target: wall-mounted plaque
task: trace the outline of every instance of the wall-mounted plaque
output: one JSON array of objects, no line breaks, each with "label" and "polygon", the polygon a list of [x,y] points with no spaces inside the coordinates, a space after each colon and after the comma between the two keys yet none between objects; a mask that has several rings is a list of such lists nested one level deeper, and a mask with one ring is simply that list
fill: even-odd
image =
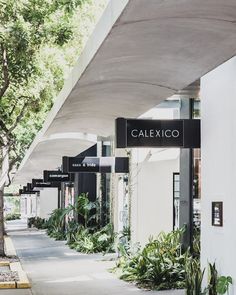
[{"label": "wall-mounted plaque", "polygon": [[131,119],[120,118],[116,118],[116,148],[137,147],[168,147],[191,148],[200,148],[200,120],[196,119],[161,120]]},{"label": "wall-mounted plaque", "polygon": [[220,201],[216,202],[212,202],[212,226],[216,226],[221,227],[223,226],[223,202],[219,202]]}]

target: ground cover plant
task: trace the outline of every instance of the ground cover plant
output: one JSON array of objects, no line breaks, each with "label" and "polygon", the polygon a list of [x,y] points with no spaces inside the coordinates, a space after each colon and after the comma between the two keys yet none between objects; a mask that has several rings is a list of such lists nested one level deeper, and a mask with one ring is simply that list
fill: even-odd
[{"label": "ground cover plant", "polygon": [[79,252],[90,253],[108,253],[115,252],[114,243],[116,234],[114,232],[113,227],[110,223],[104,227],[98,230],[92,230],[88,228],[84,228],[83,226],[79,227],[75,233],[73,234],[73,238],[71,238],[69,242],[68,240],[68,246],[69,244],[70,248],[74,249]]},{"label": "ground cover plant", "polygon": [[89,201],[88,194],[82,193],[77,199],[76,205],[69,205],[68,207],[64,208],[55,209],[48,220],[42,219],[38,217],[28,218],[28,226],[31,227],[33,226],[39,229],[46,229],[47,234],[51,237],[57,240],[66,240],[69,247],[79,252],[88,253],[102,253],[114,252],[115,250],[114,246],[116,234],[111,223],[103,227],[100,226],[100,222],[99,203]]},{"label": "ground cover plant", "polygon": [[34,227],[40,229],[45,229],[47,226],[47,220],[44,219],[39,217],[31,217],[29,218],[28,218],[27,222],[28,228]]},{"label": "ground cover plant", "polygon": [[201,270],[199,253],[200,249],[199,239],[196,239],[194,243],[194,248],[198,251],[191,254],[189,250],[183,251],[181,242],[184,229],[180,229],[167,233],[160,233],[157,238],[150,238],[149,242],[142,248],[138,245],[132,245],[129,243],[119,245],[119,258],[116,266],[112,271],[117,273],[123,280],[135,283],[142,288],[156,290],[185,289],[185,295],[217,295],[227,293],[232,282],[232,278],[229,276],[218,276],[215,264],[208,264],[208,286],[204,288],[202,286],[203,278],[205,273],[205,269]]},{"label": "ground cover plant", "polygon": [[20,214],[16,213],[10,213],[6,214],[6,215],[4,219],[7,221],[15,220],[20,219]]},{"label": "ground cover plant", "polygon": [[185,267],[186,261],[189,257],[189,252],[182,253],[181,244],[180,240],[182,236],[183,230],[177,230],[170,233],[162,233],[155,239],[152,237],[142,250],[139,246],[133,251],[130,246],[124,245],[119,248],[121,256],[116,267],[121,270],[121,274],[120,278],[129,281],[137,283],[138,286],[144,287],[150,289],[159,290],[176,289],[185,288],[185,278],[186,272]]}]

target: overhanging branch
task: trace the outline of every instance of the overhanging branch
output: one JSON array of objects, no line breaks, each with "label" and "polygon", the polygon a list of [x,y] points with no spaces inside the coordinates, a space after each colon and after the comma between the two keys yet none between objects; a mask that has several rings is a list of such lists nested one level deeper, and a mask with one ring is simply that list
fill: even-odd
[{"label": "overhanging branch", "polygon": [[8,128],[7,128],[5,123],[3,122],[1,118],[0,119],[0,128],[7,134],[9,132]]},{"label": "overhanging branch", "polygon": [[10,82],[9,75],[8,62],[7,57],[7,53],[5,48],[3,44],[1,44],[1,61],[2,65],[3,79],[3,84],[1,88],[0,89],[0,99],[2,98],[9,86]]},{"label": "overhanging branch", "polygon": [[14,124],[10,127],[8,131],[8,135],[10,135],[14,129],[15,129],[22,118],[24,117],[26,109],[30,102],[30,98],[28,96],[28,99],[27,99],[22,107],[22,108],[19,114],[16,119]]},{"label": "overhanging branch", "polygon": [[19,158],[16,158],[9,163],[9,169],[7,174],[8,178],[8,182],[7,187],[11,185],[12,181],[12,179],[10,175],[11,172],[15,164],[17,163],[18,159]]}]

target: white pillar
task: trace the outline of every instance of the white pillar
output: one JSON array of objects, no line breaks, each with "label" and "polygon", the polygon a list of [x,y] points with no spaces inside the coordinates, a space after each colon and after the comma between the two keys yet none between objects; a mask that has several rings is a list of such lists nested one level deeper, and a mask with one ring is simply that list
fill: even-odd
[{"label": "white pillar", "polygon": [[[202,238],[202,266],[207,267],[207,261],[212,262],[216,261],[220,275],[227,275],[232,276],[236,287],[236,188],[236,58],[233,58],[204,76],[201,80],[202,120]],[[223,201],[223,227],[214,227],[211,223],[211,205],[213,201]],[[232,289],[230,294],[235,294]]]},{"label": "white pillar", "polygon": [[39,217],[48,219],[53,210],[57,209],[58,207],[58,188],[43,188],[40,192],[40,208],[39,213],[40,211]]}]

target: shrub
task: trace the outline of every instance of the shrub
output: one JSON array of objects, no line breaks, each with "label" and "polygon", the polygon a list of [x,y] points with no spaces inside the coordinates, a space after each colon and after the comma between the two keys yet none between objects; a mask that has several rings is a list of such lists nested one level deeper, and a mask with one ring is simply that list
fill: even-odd
[{"label": "shrub", "polygon": [[104,227],[97,231],[94,231],[88,228],[83,228],[85,227],[81,226],[77,229],[77,232],[73,234],[73,238],[72,240],[70,236],[70,241],[68,241],[68,245],[72,248],[79,252],[88,253],[99,253],[104,252],[106,253],[110,252],[114,252],[114,242],[116,234],[114,232],[113,228],[111,224],[108,224],[108,225]]},{"label": "shrub", "polygon": [[186,259],[185,270],[186,272],[185,281],[186,295],[203,295],[207,293],[207,289],[206,288],[203,292],[202,289],[202,282],[205,271],[205,270],[201,271],[200,261],[198,258],[194,258],[190,256]]},{"label": "shrub", "polygon": [[47,234],[51,237],[56,239],[57,240],[64,240],[66,239],[65,228],[65,221],[64,219],[67,213],[67,208],[65,209],[60,208],[54,210],[51,215],[47,222]]},{"label": "shrub", "polygon": [[[78,198],[75,206],[70,205],[64,209],[60,208],[53,211],[47,223],[47,234],[51,237],[57,240],[66,240],[69,247],[76,250],[80,252],[88,253],[109,252],[114,252],[114,242],[116,234],[114,233],[113,226],[110,224],[100,229],[98,221],[99,217],[98,211],[99,205],[97,202],[93,202],[89,201],[88,194],[82,193]],[[70,218],[75,214],[78,216],[79,222]],[[65,220],[66,215],[68,220],[67,224]],[[70,214],[73,212],[74,214]]]},{"label": "shrub", "polygon": [[16,220],[20,219],[20,214],[14,213],[8,213],[10,214],[6,214],[5,219],[7,221]]},{"label": "shrub", "polygon": [[121,246],[120,250],[121,256],[116,267],[122,271],[121,279],[128,281],[136,282],[140,286],[156,290],[179,289],[185,287],[185,263],[189,253],[182,254],[180,241],[182,236],[183,230],[177,230],[170,233],[161,233],[156,239],[150,238],[149,243],[141,250],[139,246],[134,253],[129,246]]},{"label": "shrub", "polygon": [[38,229],[43,229],[47,228],[47,222],[46,220],[39,217],[31,217],[30,219],[29,217],[27,223],[29,228],[31,228],[33,226]]}]

